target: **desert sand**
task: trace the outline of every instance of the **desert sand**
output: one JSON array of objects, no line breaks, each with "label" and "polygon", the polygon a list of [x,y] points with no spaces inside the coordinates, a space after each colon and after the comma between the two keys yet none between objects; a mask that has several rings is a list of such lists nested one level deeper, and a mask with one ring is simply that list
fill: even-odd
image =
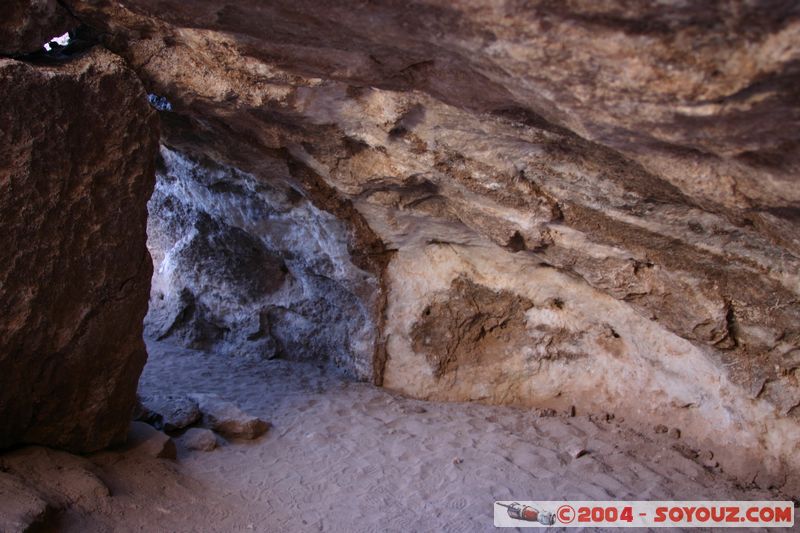
[{"label": "desert sand", "polygon": [[[96,478],[94,482],[67,481],[70,506],[51,522],[61,532],[135,531],[394,532],[427,531],[459,532],[492,530],[493,500],[626,499],[778,499],[780,494],[736,485],[701,449],[698,457],[681,445],[680,437],[643,428],[638,432],[619,417],[535,411],[470,403],[440,403],[412,400],[367,384],[345,380],[313,364],[280,360],[248,362],[150,341],[148,348],[150,357],[140,382],[140,394],[213,392],[272,424],[267,434],[252,441],[227,441],[218,436],[219,446],[211,452],[188,450],[179,433],[174,434],[178,460],[161,459],[126,449],[102,452],[80,459]],[[26,465],[27,472],[45,472],[50,484],[56,483],[71,466],[48,469],[47,462],[66,464],[61,453],[26,447],[2,458]]]}]

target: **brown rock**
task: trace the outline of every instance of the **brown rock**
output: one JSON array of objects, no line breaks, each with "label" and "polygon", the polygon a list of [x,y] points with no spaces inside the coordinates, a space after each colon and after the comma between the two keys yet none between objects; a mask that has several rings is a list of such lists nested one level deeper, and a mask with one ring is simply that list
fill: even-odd
[{"label": "brown rock", "polygon": [[39,49],[52,38],[59,36],[76,27],[79,23],[61,6],[57,0],[4,0],[0,6],[0,54],[7,55],[23,54],[33,52]]},{"label": "brown rock", "polygon": [[202,415],[196,402],[188,397],[180,395],[150,395],[140,397],[141,411],[137,419],[150,424],[157,428],[167,431],[173,431],[187,427],[199,420]]},{"label": "brown rock", "polygon": [[152,190],[157,126],[140,83],[117,56],[98,48],[79,59],[57,66],[39,67],[6,59],[0,60],[0,91],[4,96],[0,120],[0,232],[4,240],[0,252],[0,376],[13,376],[0,386],[0,448],[17,443],[39,443],[81,452],[96,450],[124,438],[134,402],[137,380],[146,358],[141,322],[146,311],[151,265],[145,245],[146,201]]},{"label": "brown rock", "polygon": [[589,453],[586,442],[580,440],[568,442],[565,448],[570,457],[576,459],[581,457]]},{"label": "brown rock", "polygon": [[0,471],[0,531],[11,533],[19,533],[32,530],[35,525],[43,523],[52,509],[39,493],[27,485],[16,476]]},{"label": "brown rock", "polygon": [[211,430],[203,428],[189,428],[180,439],[182,445],[191,450],[206,451],[210,451],[216,448],[217,444],[216,436]]},{"label": "brown rock", "polygon": [[[90,23],[106,26],[118,35],[141,36],[143,26],[163,31],[163,23],[178,28],[198,28],[241,35],[255,58],[281,58],[280,66],[311,77],[331,78],[358,87],[378,86],[394,90],[421,89],[448,103],[493,112],[560,135],[567,128],[619,150],[689,192],[727,206],[769,202],[799,200],[796,192],[786,191],[798,158],[779,149],[798,142],[796,129],[784,127],[800,119],[791,97],[797,73],[792,63],[797,50],[797,6],[787,1],[764,8],[762,4],[716,3],[711,6],[692,4],[632,3],[614,0],[599,5],[587,0],[567,3],[542,0],[500,7],[487,0],[467,4],[426,0],[409,10],[390,3],[363,8],[356,0],[323,4],[311,0],[271,2],[268,6],[257,0],[211,3],[186,11],[179,0],[160,1],[157,9],[147,0],[101,3],[84,0],[68,0],[68,4]],[[403,115],[387,125],[394,139],[411,137],[415,120]],[[755,182],[760,172],[776,179],[774,183]],[[267,25],[275,32],[259,31]]]},{"label": "brown rock", "polygon": [[19,449],[0,456],[0,468],[18,477],[35,490],[50,505],[55,509],[63,509],[71,507],[83,512],[109,511],[110,490],[101,478],[99,468],[86,458],[68,453],[36,446]]},{"label": "brown rock", "polygon": [[269,429],[269,423],[243,412],[238,406],[213,394],[194,394],[189,396],[197,402],[203,414],[203,421],[205,425],[227,437],[249,439],[254,439],[264,434]]},{"label": "brown rock", "polygon": [[157,458],[175,459],[177,455],[177,450],[174,442],[168,435],[143,422],[135,421],[130,423],[130,428],[125,450],[135,453]]},{"label": "brown rock", "polygon": [[414,349],[425,354],[435,376],[440,377],[447,373],[454,372],[461,366],[478,366],[486,355],[496,356],[496,352],[524,335],[524,312],[534,304],[530,301],[505,291],[497,292],[476,284],[465,277],[459,277],[452,282],[450,290],[425,309],[411,332]]}]

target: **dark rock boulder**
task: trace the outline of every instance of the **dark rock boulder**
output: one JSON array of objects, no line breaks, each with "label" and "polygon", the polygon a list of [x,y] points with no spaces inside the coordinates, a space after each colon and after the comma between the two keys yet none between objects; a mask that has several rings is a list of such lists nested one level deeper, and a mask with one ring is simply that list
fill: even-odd
[{"label": "dark rock boulder", "polygon": [[13,55],[30,53],[39,49],[53,37],[59,36],[76,27],[78,23],[57,0],[4,0],[0,6],[0,54],[7,55]]},{"label": "dark rock boulder", "polygon": [[141,405],[140,410],[136,419],[152,425],[158,429],[162,429],[166,431],[173,431],[183,429],[198,421],[202,415],[196,402],[188,397],[181,395],[169,395],[156,395],[144,396],[140,398]]},{"label": "dark rock boulder", "polygon": [[118,57],[98,48],[80,58],[60,65],[38,67],[12,60],[0,60],[0,92],[5,96],[0,115],[0,212],[0,310],[0,375],[5,376],[0,391],[0,448],[19,443],[36,443],[81,452],[96,450],[125,437],[134,402],[137,380],[147,356],[141,334],[152,268],[146,245],[146,202],[152,191],[158,127],[140,82]]}]

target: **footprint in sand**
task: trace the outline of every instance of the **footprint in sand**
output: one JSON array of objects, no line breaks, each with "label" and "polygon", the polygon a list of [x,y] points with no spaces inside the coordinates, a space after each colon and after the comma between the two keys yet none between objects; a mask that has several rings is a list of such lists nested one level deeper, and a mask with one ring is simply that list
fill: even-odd
[{"label": "footprint in sand", "polygon": [[303,412],[307,411],[315,406],[318,402],[318,401],[314,399],[311,399],[307,401],[305,405],[301,405],[296,407],[297,411],[302,412]]},{"label": "footprint in sand", "polygon": [[372,508],[380,508],[383,506],[390,504],[390,499],[386,496],[379,494],[375,493],[374,489],[371,487],[367,489],[367,495],[363,497],[363,501]]},{"label": "footprint in sand", "polygon": [[462,496],[456,496],[458,497],[447,498],[447,507],[455,510],[459,510],[464,509],[467,505],[467,499]]}]

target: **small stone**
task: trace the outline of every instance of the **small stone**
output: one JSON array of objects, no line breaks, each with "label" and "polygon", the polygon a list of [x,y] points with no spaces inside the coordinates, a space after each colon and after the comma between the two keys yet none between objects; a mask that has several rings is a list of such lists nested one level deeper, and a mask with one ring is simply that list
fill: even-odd
[{"label": "small stone", "polygon": [[202,415],[197,402],[186,396],[178,395],[154,395],[141,397],[140,401],[145,418],[140,419],[166,431],[173,431],[187,427],[201,419]]},{"label": "small stone", "polygon": [[654,432],[658,434],[668,433],[668,428],[664,425],[663,424],[659,424],[654,427]]},{"label": "small stone", "polygon": [[127,450],[156,458],[175,459],[177,455],[176,447],[172,439],[162,432],[143,422],[133,421],[130,426],[127,443]]},{"label": "small stone", "polygon": [[264,434],[269,429],[269,423],[244,412],[235,404],[224,400],[213,394],[192,394],[190,398],[196,401],[203,415],[203,423],[212,429],[226,436],[234,438],[253,439]]},{"label": "small stone", "polygon": [[133,411],[132,420],[136,421],[140,421],[147,422],[149,418],[153,416],[143,405],[141,396],[137,394],[135,402]]},{"label": "small stone", "polygon": [[564,449],[574,460],[585,455],[589,453],[589,450],[586,449],[586,440],[579,439],[568,443]]},{"label": "small stone", "polygon": [[456,465],[463,463],[463,459],[460,459],[462,458],[456,456],[456,457],[453,458],[452,462],[455,466]]},{"label": "small stone", "polygon": [[211,430],[204,428],[191,428],[181,437],[180,442],[188,449],[202,451],[210,451],[216,448],[217,444],[217,437]]},{"label": "small stone", "polygon": [[671,438],[678,439],[681,437],[681,432],[678,428],[674,428],[674,427],[669,429],[668,434]]},{"label": "small stone", "polygon": [[576,447],[569,450],[569,455],[574,459],[576,459],[585,455],[590,452],[586,448],[580,447]]},{"label": "small stone", "polygon": [[407,405],[400,407],[401,411],[405,414],[422,414],[427,412],[427,409],[419,405]]}]

